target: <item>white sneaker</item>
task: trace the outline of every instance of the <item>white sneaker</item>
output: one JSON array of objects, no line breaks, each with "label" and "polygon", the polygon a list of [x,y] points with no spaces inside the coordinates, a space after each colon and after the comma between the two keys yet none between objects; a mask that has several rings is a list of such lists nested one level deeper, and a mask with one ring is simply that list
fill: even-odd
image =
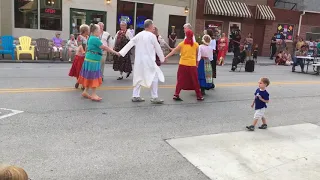
[{"label": "white sneaker", "polygon": [[164,102],[164,100],[157,98],[153,98],[150,100],[152,104],[163,104]]},{"label": "white sneaker", "polygon": [[69,62],[71,62],[71,58],[69,58]]}]

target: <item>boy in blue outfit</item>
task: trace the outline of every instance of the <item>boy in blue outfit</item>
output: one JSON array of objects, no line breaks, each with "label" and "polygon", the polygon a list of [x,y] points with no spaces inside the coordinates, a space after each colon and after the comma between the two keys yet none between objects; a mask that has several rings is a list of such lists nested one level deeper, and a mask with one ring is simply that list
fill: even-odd
[{"label": "boy in blue outfit", "polygon": [[261,119],[263,124],[258,128],[261,129],[267,129],[267,125],[265,115],[264,116],[267,106],[266,104],[269,103],[269,94],[266,89],[266,87],[268,87],[270,83],[269,79],[267,78],[261,78],[258,83],[259,83],[259,87],[254,94],[255,96],[255,98],[251,106],[252,108],[255,107],[254,121],[252,125],[250,126],[246,126],[246,128],[250,131],[254,131],[255,129],[255,127],[258,121],[259,120]]}]

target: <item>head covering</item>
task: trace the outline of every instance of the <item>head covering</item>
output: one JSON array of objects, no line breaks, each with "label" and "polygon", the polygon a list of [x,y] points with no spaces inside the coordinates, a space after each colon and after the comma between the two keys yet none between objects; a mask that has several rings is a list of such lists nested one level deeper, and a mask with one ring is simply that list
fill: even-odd
[{"label": "head covering", "polygon": [[184,40],[184,44],[188,44],[192,46],[193,46],[194,42],[193,43],[193,38],[194,34],[193,34],[192,30],[188,30],[184,33],[186,34],[186,39]]},{"label": "head covering", "polygon": [[208,35],[204,35],[202,38],[202,40],[203,44],[207,45],[208,47],[211,41],[211,37]]}]

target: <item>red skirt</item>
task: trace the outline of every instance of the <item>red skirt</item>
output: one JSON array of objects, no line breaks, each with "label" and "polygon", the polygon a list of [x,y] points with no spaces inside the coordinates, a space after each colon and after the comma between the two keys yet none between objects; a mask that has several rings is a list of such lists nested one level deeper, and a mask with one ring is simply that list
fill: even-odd
[{"label": "red skirt", "polygon": [[198,70],[196,66],[191,66],[179,65],[179,66],[177,74],[177,89],[188,90],[199,90],[200,88],[199,82],[198,79]]},{"label": "red skirt", "polygon": [[69,76],[74,77],[76,77],[78,80],[80,73],[80,72],[82,68],[83,63],[85,58],[84,56],[80,56],[76,55],[73,62],[71,69],[70,68]]}]

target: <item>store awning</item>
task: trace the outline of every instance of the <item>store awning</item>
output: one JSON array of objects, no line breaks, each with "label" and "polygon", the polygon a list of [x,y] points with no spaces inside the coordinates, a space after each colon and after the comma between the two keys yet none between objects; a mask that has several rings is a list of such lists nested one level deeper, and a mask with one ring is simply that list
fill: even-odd
[{"label": "store awning", "polygon": [[269,6],[265,5],[258,5],[257,4],[256,9],[255,19],[271,20],[275,20],[276,18],[272,10]]},{"label": "store awning", "polygon": [[204,14],[209,14],[225,16],[241,17],[250,18],[252,17],[252,15],[248,7],[245,3],[231,1],[221,0],[206,0],[205,3]]}]

